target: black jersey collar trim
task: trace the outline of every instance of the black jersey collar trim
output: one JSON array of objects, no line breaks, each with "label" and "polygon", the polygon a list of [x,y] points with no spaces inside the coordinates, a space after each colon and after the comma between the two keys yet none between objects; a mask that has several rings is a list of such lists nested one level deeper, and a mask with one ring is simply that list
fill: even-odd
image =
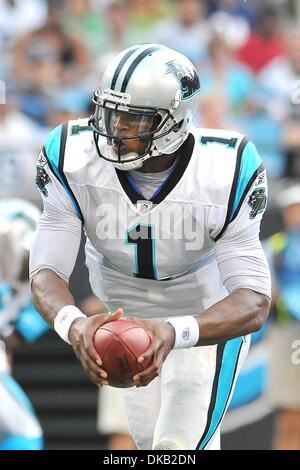
[{"label": "black jersey collar trim", "polygon": [[[188,165],[192,155],[194,147],[195,140],[193,135],[189,134],[188,138],[186,140],[180,148],[176,151],[176,156],[179,156],[178,161],[170,176],[166,180],[164,184],[162,184],[160,190],[152,196],[149,200],[154,204],[158,204],[163,201],[174,188],[181,179]],[[136,204],[137,201],[141,199],[141,194],[137,192],[135,188],[131,185],[127,177],[126,171],[116,169],[116,171],[119,181],[125,192],[133,204]]]}]

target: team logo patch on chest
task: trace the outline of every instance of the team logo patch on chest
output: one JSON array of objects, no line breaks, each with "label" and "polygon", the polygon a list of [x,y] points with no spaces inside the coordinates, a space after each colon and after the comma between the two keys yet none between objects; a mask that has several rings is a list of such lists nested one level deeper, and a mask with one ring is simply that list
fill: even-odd
[{"label": "team logo patch on chest", "polygon": [[44,153],[40,153],[40,154],[37,161],[37,169],[36,180],[35,178],[36,185],[40,192],[46,197],[48,196],[48,192],[46,188],[46,185],[50,182],[50,178],[48,174],[45,169],[45,165],[47,164],[47,160],[43,154]]}]

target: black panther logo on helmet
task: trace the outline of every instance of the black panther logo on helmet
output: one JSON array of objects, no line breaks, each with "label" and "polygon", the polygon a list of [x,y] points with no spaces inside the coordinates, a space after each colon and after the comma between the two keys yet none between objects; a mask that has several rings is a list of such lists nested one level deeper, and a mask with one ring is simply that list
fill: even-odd
[{"label": "black panther logo on helmet", "polygon": [[175,60],[171,60],[166,64],[168,68],[167,73],[172,73],[176,79],[180,84],[182,93],[181,99],[186,99],[192,96],[195,92],[199,91],[200,87],[200,82],[199,78],[195,69],[193,68],[184,67],[182,64]]}]

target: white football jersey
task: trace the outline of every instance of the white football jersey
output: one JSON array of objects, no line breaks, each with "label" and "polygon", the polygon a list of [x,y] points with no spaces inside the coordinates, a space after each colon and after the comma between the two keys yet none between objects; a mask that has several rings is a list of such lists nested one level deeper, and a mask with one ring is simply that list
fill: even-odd
[{"label": "white football jersey", "polygon": [[86,258],[92,290],[112,311],[123,306],[126,315],[154,318],[200,313],[232,291],[242,287],[249,288],[270,296],[270,282],[268,269],[258,238],[260,220],[265,209],[267,197],[265,169],[252,143],[237,132],[193,128],[185,142],[177,152],[178,162],[171,173],[147,201],[127,171],[116,170],[112,164],[100,158],[95,151],[92,131],[86,119],[64,123],[50,133],[38,161],[37,184],[44,200],[44,211],[31,255],[31,277],[46,266],[67,281],[75,264],[82,222],[87,237]]}]

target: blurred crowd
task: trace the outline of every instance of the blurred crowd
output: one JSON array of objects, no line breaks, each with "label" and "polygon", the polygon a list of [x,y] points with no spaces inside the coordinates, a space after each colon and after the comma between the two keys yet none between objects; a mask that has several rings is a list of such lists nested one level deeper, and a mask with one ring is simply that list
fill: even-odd
[{"label": "blurred crowd", "polygon": [[[283,177],[298,177],[300,172],[299,104],[300,100],[300,32],[295,18],[299,18],[299,2],[284,0],[262,1],[216,0],[82,0],[0,0],[0,92],[7,104],[0,109],[0,157],[6,161],[1,173],[1,188],[5,188],[17,172],[13,164],[15,153],[22,154],[20,171],[23,176],[19,192],[25,184],[26,174],[30,175],[30,160],[49,129],[68,119],[89,115],[92,91],[97,88],[103,70],[114,55],[126,47],[137,43],[158,42],[178,50],[188,56],[197,67],[202,83],[203,97],[196,124],[206,127],[239,129],[255,142],[268,169],[269,178],[276,181]],[[12,136],[18,128],[18,140]]]},{"label": "blurred crowd", "polygon": [[[34,187],[35,163],[37,154],[49,130],[65,120],[88,116],[92,112],[91,101],[92,93],[99,85],[102,72],[113,56],[126,47],[139,43],[160,43],[175,49],[189,57],[199,72],[203,95],[195,124],[202,127],[234,129],[246,134],[255,144],[268,170],[270,194],[270,207],[285,209],[278,199],[278,194],[291,184],[295,185],[293,204],[300,206],[300,192],[297,183],[300,172],[300,2],[295,0],[50,0],[0,0],[0,197],[21,197],[39,204],[39,196]],[[287,246],[295,253],[300,245],[300,231],[295,245],[282,245],[282,253]],[[272,236],[272,222],[277,228],[277,222],[270,218],[271,224],[265,232]],[[300,430],[297,424],[295,433],[299,433],[295,446],[300,445]],[[294,266],[300,281],[300,268]],[[274,268],[283,269],[284,263]],[[294,408],[300,409],[298,400]],[[289,228],[283,225],[283,232]]]}]

